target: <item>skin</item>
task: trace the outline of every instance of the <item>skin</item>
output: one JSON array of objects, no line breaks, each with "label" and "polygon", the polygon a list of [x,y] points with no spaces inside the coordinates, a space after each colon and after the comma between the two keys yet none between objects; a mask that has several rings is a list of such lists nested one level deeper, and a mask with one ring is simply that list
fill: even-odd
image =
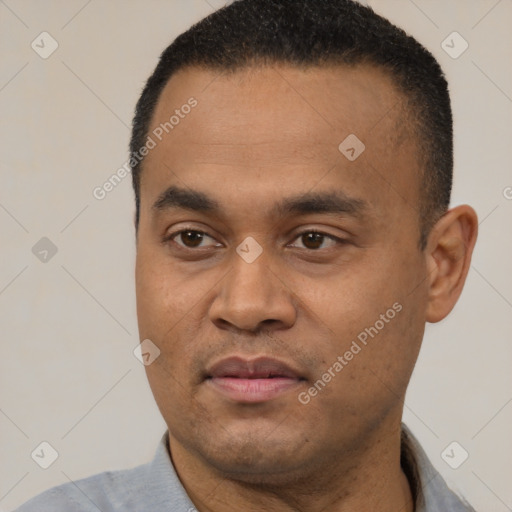
[{"label": "skin", "polygon": [[[477,234],[477,216],[466,204],[449,210],[432,229],[425,250],[420,250],[419,200],[422,192],[416,145],[402,97],[386,74],[370,66],[298,69],[284,64],[225,73],[188,67],[172,77],[159,99],[150,132],[193,96],[199,104],[147,155],[141,179],[141,207],[137,238],[136,285],[140,339],[152,339],[162,354],[146,369],[150,386],[168,427],[171,456],[180,479],[199,511],[278,511],[413,511],[410,487],[400,467],[400,427],[405,393],[421,344],[426,322],[438,322],[452,310],[463,288]],[[265,403],[243,404],[225,398],[204,382],[205,371],[211,364],[233,354],[248,358],[265,355],[281,359],[297,370],[304,380],[295,388]],[[364,205],[357,213],[294,213],[280,216],[271,209],[285,198],[307,193],[327,193],[340,192]],[[307,391],[349,348],[360,332],[373,325],[396,302],[403,307],[307,405],[299,402],[297,393]],[[208,213],[184,208],[153,209],[160,195],[171,186],[201,192],[217,202],[220,210]],[[355,134],[367,147],[352,163],[337,148],[349,134]],[[264,252],[251,264],[242,259],[235,249],[249,236],[256,240]],[[181,230],[204,232],[204,237],[176,234]],[[311,228],[327,235],[311,241]]]}]

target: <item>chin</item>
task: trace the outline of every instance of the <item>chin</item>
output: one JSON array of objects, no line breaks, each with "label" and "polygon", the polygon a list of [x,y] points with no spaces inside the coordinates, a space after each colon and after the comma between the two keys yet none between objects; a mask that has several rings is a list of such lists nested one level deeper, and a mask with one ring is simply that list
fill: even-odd
[{"label": "chin", "polygon": [[213,458],[209,458],[207,462],[216,469],[223,478],[236,481],[253,486],[280,487],[295,484],[305,477],[303,472],[307,471],[307,464],[296,460],[285,460],[282,456],[278,457],[267,454],[267,456],[256,461],[226,459],[225,457]]},{"label": "chin", "polygon": [[312,463],[308,458],[305,448],[309,447],[302,435],[293,440],[290,436],[279,438],[274,437],[270,439],[272,432],[260,432],[258,436],[253,433],[233,435],[231,432],[224,437],[219,435],[215,436],[216,441],[213,445],[210,438],[200,447],[196,445],[195,449],[209,466],[213,467],[225,478],[242,482],[253,485],[283,485],[298,481],[299,475],[304,474],[305,468],[311,467]]}]

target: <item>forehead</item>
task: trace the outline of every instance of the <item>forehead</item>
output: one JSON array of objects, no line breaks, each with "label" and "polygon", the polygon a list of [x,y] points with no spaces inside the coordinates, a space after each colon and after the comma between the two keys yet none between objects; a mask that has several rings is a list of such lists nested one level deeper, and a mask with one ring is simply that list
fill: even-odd
[{"label": "forehead", "polygon": [[[230,73],[194,68],[185,68],[174,75],[164,89],[156,107],[148,134],[156,140],[156,146],[145,159],[141,185],[153,197],[174,181],[196,189],[218,188],[221,182],[225,190],[250,190],[269,194],[269,187],[277,187],[282,194],[289,188],[311,188],[321,178],[326,186],[343,186],[345,192],[364,192],[371,195],[387,181],[411,195],[410,183],[415,180],[416,157],[414,144],[409,137],[403,136],[406,131],[403,112],[404,99],[386,74],[372,66],[339,66],[299,68],[283,65],[249,68]],[[345,140],[364,144],[364,151],[356,161],[350,161],[340,150]],[[192,102],[196,104],[192,109],[183,107]],[[336,173],[329,172],[335,166]]]},{"label": "forehead", "polygon": [[[271,66],[245,68],[232,72],[195,68],[185,68],[174,74],[163,90],[154,113],[151,125],[152,129],[169,120],[169,116],[192,96],[198,100],[202,116],[192,116],[180,130],[172,130],[172,136],[176,139],[189,135],[188,129],[209,142],[240,143],[242,138],[249,143],[268,139],[273,127],[280,127],[278,123],[287,123],[288,129],[280,135],[278,142],[286,142],[289,138],[307,133],[309,139],[330,141],[332,133],[335,141],[344,133],[355,133],[363,137],[382,120],[388,125],[394,123],[396,129],[404,123],[398,121],[403,115],[402,109],[403,97],[396,89],[391,78],[378,68],[368,65],[346,66],[336,65],[301,68],[278,64]],[[251,131],[241,134],[237,128],[251,123]],[[204,115],[214,112],[218,119],[207,119]],[[222,131],[213,130],[222,126]]]}]

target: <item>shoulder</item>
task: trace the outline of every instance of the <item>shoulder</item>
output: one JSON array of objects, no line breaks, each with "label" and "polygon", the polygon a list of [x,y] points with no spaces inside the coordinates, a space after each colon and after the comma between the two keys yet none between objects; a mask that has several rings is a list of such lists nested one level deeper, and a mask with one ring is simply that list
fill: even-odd
[{"label": "shoulder", "polygon": [[80,480],[63,484],[47,490],[26,502],[13,512],[99,512],[113,512],[121,502],[126,500],[131,495],[138,495],[137,488],[144,485],[141,477],[145,470],[145,464],[135,468],[124,470],[103,472]]},{"label": "shoulder", "polygon": [[431,512],[448,510],[452,512],[475,512],[471,505],[449,488],[445,481],[433,465],[418,441],[406,425],[402,423],[401,448],[401,465],[410,483],[416,503],[416,511],[421,512]]}]

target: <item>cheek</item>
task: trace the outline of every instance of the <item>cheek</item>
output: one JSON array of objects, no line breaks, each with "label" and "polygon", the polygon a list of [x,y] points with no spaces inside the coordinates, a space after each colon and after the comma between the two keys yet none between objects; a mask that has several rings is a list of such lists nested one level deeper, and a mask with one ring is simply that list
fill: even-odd
[{"label": "cheek", "polygon": [[194,355],[198,349],[196,345],[201,338],[200,332],[204,327],[207,314],[206,307],[211,291],[219,277],[206,271],[192,274],[156,251],[146,249],[140,251],[137,256],[136,279],[137,311],[140,339],[149,339],[157,345],[161,352],[159,359],[174,376],[185,374],[194,361]]},{"label": "cheek", "polygon": [[168,308],[168,293],[164,284],[167,278],[166,274],[161,274],[156,266],[152,264],[152,260],[143,253],[139,252],[137,256],[136,271],[136,289],[137,311],[140,336],[145,338],[149,338],[153,340],[158,338],[159,328],[160,322]]},{"label": "cheek", "polygon": [[[337,338],[328,354],[324,354],[318,372],[309,389],[316,397],[311,399],[311,403],[319,415],[329,416],[329,422],[334,425],[352,425],[354,432],[366,428],[368,422],[376,424],[391,413],[399,415],[408,384],[420,347],[422,331],[413,308],[404,305],[400,311],[396,311],[392,308],[377,309],[378,314],[368,316],[368,312],[364,310],[365,320],[354,318],[354,326],[348,327],[341,321],[335,326],[337,330]],[[385,320],[381,319],[380,314],[384,315]]]},{"label": "cheek", "polygon": [[137,254],[136,275],[137,311],[140,339],[150,339],[160,350],[159,356],[149,365],[145,367],[147,378],[156,401],[164,417],[178,415],[179,411],[190,398],[185,392],[189,384],[189,377],[187,369],[191,367],[193,360],[188,341],[196,335],[190,330],[191,318],[198,301],[197,290],[193,282],[188,283],[165,261],[157,254],[144,250]]},{"label": "cheek", "polygon": [[[400,396],[404,393],[420,348],[425,322],[424,316],[425,302],[423,290],[419,287],[423,274],[420,257],[412,252],[408,255],[382,254],[373,260],[369,258],[364,264],[354,265],[349,271],[341,273],[324,286],[322,294],[308,294],[309,305],[316,313],[320,323],[329,328],[331,344],[322,348],[322,367],[318,370],[323,373],[331,368],[336,377],[333,389],[338,388],[341,397],[345,396],[347,390],[360,398],[366,396],[369,401],[378,401],[390,393]],[[334,369],[338,356],[342,357],[342,371],[339,364]],[[415,286],[417,291],[411,293]]]},{"label": "cheek", "polygon": [[137,308],[139,327],[145,334],[149,331],[155,336],[161,337],[164,332],[172,328],[193,306],[197,301],[198,290],[193,280],[187,280],[171,262],[154,250],[148,249],[142,249],[137,253],[136,274],[136,286]]}]

